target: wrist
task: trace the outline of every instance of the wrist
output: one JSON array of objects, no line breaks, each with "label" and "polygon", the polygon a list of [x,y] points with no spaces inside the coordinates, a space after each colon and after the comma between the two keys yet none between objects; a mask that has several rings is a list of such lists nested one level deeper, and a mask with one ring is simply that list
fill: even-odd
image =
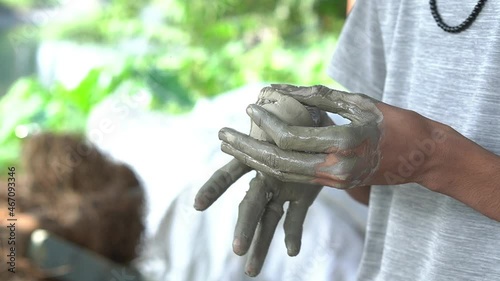
[{"label": "wrist", "polygon": [[424,167],[422,175],[416,182],[433,191],[449,195],[454,195],[457,193],[462,193],[463,188],[469,189],[472,179],[477,185],[481,182],[491,180],[492,176],[497,174],[500,169],[500,158],[462,135],[450,127],[434,121],[433,130],[434,137],[432,138],[436,146],[434,151]]},{"label": "wrist", "polygon": [[453,129],[447,126],[427,118],[413,111],[390,107],[386,105],[379,105],[384,115],[384,119],[391,120],[382,128],[384,132],[380,146],[382,157],[380,162],[381,170],[372,181],[366,184],[377,184],[381,183],[390,185],[414,182],[428,187],[428,183],[434,183],[432,180],[438,169],[442,165],[443,159],[447,149],[447,141],[451,134],[453,134]]},{"label": "wrist", "polygon": [[500,207],[498,199],[500,196],[500,190],[497,183],[500,182],[500,157],[489,151],[455,131],[451,129],[445,132],[445,141],[438,146],[436,150],[436,155],[433,159],[434,165],[422,178],[421,184],[431,190],[451,197],[478,211],[484,215],[490,218],[500,222]]},{"label": "wrist", "polygon": [[447,168],[447,164],[450,160],[451,151],[457,151],[452,147],[456,142],[456,136],[458,133],[450,127],[441,123],[428,119],[427,120],[429,133],[426,139],[418,141],[415,154],[425,155],[426,160],[415,180],[419,184],[428,188],[431,190],[436,191],[442,186],[446,180],[443,176]]}]

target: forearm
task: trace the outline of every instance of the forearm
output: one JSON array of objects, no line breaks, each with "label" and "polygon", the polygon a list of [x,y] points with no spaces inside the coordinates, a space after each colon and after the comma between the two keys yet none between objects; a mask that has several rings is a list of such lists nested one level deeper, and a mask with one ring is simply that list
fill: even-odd
[{"label": "forearm", "polygon": [[362,204],[367,205],[369,204],[369,199],[371,188],[371,186],[357,186],[357,187],[346,189],[346,191],[349,195],[352,198],[358,202]]},{"label": "forearm", "polygon": [[467,205],[488,217],[500,222],[500,157],[488,151],[472,141],[466,138],[454,130],[437,122],[435,125],[444,132],[445,139],[442,143],[438,144],[435,155],[431,159],[426,172],[420,182],[424,186],[432,190],[449,196]]}]

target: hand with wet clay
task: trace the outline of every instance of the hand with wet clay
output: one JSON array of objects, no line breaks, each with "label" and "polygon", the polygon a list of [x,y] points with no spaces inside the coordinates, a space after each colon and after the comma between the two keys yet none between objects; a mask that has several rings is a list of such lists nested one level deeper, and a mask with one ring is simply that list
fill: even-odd
[{"label": "hand with wet clay", "polygon": [[293,98],[303,104],[340,115],[350,120],[349,124],[339,126],[309,127],[291,125],[284,122],[273,113],[258,105],[249,105],[247,112],[255,123],[270,137],[275,144],[258,140],[229,128],[223,128],[218,135],[222,141],[222,150],[254,169],[273,176],[281,181],[323,185],[343,189],[364,185],[416,182],[429,165],[417,165],[414,170],[401,174],[401,157],[407,159],[413,157],[411,153],[415,150],[414,140],[431,139],[433,135],[431,121],[414,112],[391,106],[368,97],[362,94],[352,94],[327,88],[323,86],[300,87],[281,84],[272,86],[273,90]]},{"label": "hand with wet clay", "polygon": [[[241,255],[248,253],[248,257],[245,270],[247,275],[254,276],[259,274],[263,265],[278,223],[284,213],[283,206],[285,202],[289,202],[284,225],[286,247],[289,255],[294,256],[298,254],[301,246],[302,228],[308,209],[319,193],[321,186],[304,183],[296,183],[284,182],[277,178],[269,175],[264,172],[257,171],[256,176],[251,180],[249,189],[239,206],[239,213],[233,241],[233,249],[236,254]],[[270,111],[284,124],[312,127],[318,126],[328,116],[314,108],[307,108],[292,98],[281,94],[270,87],[266,87],[261,91],[257,104]],[[244,159],[239,160],[234,159],[217,171],[213,175],[199,191],[195,199],[195,209],[200,210],[205,210],[215,201],[237,180],[246,173],[250,171],[253,166]],[[250,135],[252,139],[256,139],[263,143],[273,142],[271,138],[252,122]]]}]

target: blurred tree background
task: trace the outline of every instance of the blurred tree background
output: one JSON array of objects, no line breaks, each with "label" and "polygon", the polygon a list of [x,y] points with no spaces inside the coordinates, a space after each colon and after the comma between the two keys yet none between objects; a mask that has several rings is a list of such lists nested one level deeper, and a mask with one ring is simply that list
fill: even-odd
[{"label": "blurred tree background", "polygon": [[46,82],[37,74],[19,78],[0,100],[0,168],[17,163],[20,140],[30,134],[40,130],[84,132],[87,118],[92,108],[106,97],[117,93],[133,95],[142,90],[151,96],[148,108],[174,114],[187,113],[200,97],[211,97],[252,82],[278,82],[307,85],[314,84],[333,84],[324,72],[345,17],[346,0],[225,0],[215,1],[193,0],[89,0],[76,6],[77,0],[0,0],[0,6],[11,11],[21,23],[0,34],[9,45],[0,45],[0,58],[9,50],[18,57],[25,46],[38,45],[48,42],[70,42],[79,46],[95,46],[120,53],[115,61],[89,69],[73,86],[56,78]]}]

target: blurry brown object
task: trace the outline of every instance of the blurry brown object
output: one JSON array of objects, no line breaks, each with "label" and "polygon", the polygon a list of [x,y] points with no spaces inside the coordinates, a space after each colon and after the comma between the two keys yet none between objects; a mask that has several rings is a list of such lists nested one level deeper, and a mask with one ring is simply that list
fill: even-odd
[{"label": "blurry brown object", "polygon": [[[50,133],[44,133],[32,137],[24,143],[22,158],[25,178],[17,180],[16,204],[17,202],[16,217],[19,212],[33,216],[38,227],[49,231],[72,242],[97,253],[117,263],[128,265],[137,255],[144,228],[143,215],[144,197],[143,190],[134,173],[125,165],[113,162],[80,136],[67,134],[61,135]],[[24,274],[14,274],[8,273],[7,277],[20,277]],[[31,276],[40,274],[36,269],[31,268]],[[37,280],[33,278],[20,280]],[[5,280],[2,275],[2,271],[0,279]],[[2,193],[1,197],[7,196]]]}]

